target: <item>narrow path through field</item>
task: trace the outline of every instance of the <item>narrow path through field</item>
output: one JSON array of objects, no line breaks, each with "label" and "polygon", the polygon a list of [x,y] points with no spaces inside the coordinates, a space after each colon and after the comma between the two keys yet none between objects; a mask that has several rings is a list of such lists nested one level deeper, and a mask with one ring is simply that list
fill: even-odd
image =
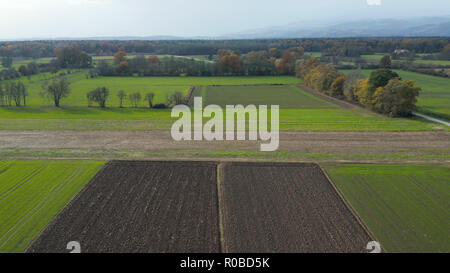
[{"label": "narrow path through field", "polygon": [[[148,159],[161,157],[176,158],[194,156],[199,158],[203,155],[208,155],[212,158],[226,157],[228,155],[245,157],[260,152],[260,141],[174,141],[168,130],[155,130],[153,131],[0,131],[0,154],[5,158],[51,158],[68,158],[72,157],[85,158],[120,159]],[[285,158],[291,155],[312,155],[317,160],[331,156],[335,159],[363,159],[367,154],[373,159],[381,160],[386,154],[388,159],[393,155],[405,160],[412,156],[427,156],[427,160],[432,160],[431,155],[440,160],[445,160],[450,150],[450,132],[440,131],[411,132],[289,132],[281,131],[280,136],[280,147],[274,154],[280,158]]]},{"label": "narrow path through field", "polygon": [[441,120],[425,115],[419,113],[413,112],[414,115],[426,119],[430,121],[436,122],[447,126],[450,126],[450,123],[445,121]]}]

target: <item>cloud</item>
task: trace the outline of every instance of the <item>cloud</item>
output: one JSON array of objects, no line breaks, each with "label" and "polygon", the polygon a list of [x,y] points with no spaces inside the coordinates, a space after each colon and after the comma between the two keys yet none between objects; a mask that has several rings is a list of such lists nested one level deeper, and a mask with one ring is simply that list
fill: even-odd
[{"label": "cloud", "polygon": [[381,5],[381,0],[367,0],[367,4],[371,6],[376,5]]}]

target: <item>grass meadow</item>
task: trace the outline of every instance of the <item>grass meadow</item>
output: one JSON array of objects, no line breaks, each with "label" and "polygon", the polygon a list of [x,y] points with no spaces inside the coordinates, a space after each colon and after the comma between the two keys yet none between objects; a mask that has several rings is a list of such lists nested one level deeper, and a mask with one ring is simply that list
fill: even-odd
[{"label": "grass meadow", "polygon": [[[421,64],[436,65],[446,66],[450,66],[450,61],[446,60],[414,60],[413,63]],[[370,55],[361,55],[361,58],[368,60],[377,61],[381,60],[382,57],[390,54],[374,54]],[[404,62],[404,60],[393,60],[393,62]]]},{"label": "grass meadow", "polygon": [[82,161],[0,161],[0,252],[24,252],[31,241],[44,230],[51,221],[70,201],[99,170],[103,166],[104,162]]},{"label": "grass meadow", "polygon": [[449,209],[450,187],[449,181],[450,173],[450,167],[441,165],[407,165],[391,164],[387,165],[369,164],[338,164],[329,166],[325,168],[346,199],[387,251],[392,252],[450,252],[450,239],[448,235],[449,221],[448,213]]},{"label": "grass meadow", "polygon": [[[88,102],[86,96],[88,92],[98,87],[107,86],[110,91],[107,106],[112,107],[119,107],[118,91],[123,90],[128,94],[139,92],[144,97],[145,93],[152,92],[155,94],[154,103],[164,103],[166,100],[166,96],[176,91],[180,91],[187,95],[190,86],[195,85],[256,85],[279,84],[296,84],[302,82],[294,77],[269,77],[167,77],[101,77],[86,79],[86,70],[74,70],[68,77],[71,84],[71,94],[66,98],[62,99],[61,106],[87,106]],[[44,73],[39,75],[34,75],[29,79],[25,77],[19,79],[26,85],[29,95],[27,98],[27,105],[32,106],[49,106],[53,103],[46,98],[41,96],[43,90],[42,85],[56,75],[48,73]],[[139,106],[144,107],[148,105],[142,100]],[[130,106],[127,99],[124,106]],[[5,81],[7,82],[18,81],[16,80]]]},{"label": "grass meadow", "polygon": [[[138,108],[131,108],[128,99],[124,103],[125,108],[119,108],[118,90],[124,90],[127,94],[139,92],[143,95],[148,92],[155,93],[154,103],[166,102],[166,95],[178,90],[186,94],[191,86],[202,86],[196,89],[196,95],[202,95],[204,99],[204,104],[218,104],[223,106],[227,104],[263,104],[267,105],[279,104],[281,108],[280,115],[280,130],[287,130],[324,131],[328,130],[339,131],[413,131],[443,129],[435,124],[418,119],[395,119],[386,117],[364,110],[357,109],[353,110],[343,109],[338,106],[307,93],[294,85],[301,83],[298,78],[292,77],[155,77],[102,77],[86,79],[86,70],[74,70],[68,77],[71,84],[71,94],[60,102],[62,107],[58,108],[52,107],[52,102],[41,96],[43,83],[56,75],[34,75],[30,79],[22,78],[23,82],[27,85],[29,94],[26,107],[0,107],[0,130],[138,130],[169,129],[174,120],[170,115],[171,111],[167,110],[148,109],[145,102],[141,101]],[[110,95],[107,102],[107,108],[87,107],[86,93],[100,86],[107,86],[110,90]]]},{"label": "grass meadow", "polygon": [[[204,104],[218,104],[222,106],[229,104],[250,104],[262,105],[280,104],[280,130],[298,131],[417,131],[443,129],[435,124],[419,119],[390,118],[362,109],[343,109],[334,104],[316,97],[292,85],[267,85],[253,86],[230,85],[226,86],[205,86],[196,89],[196,96],[200,95],[204,96]],[[137,130],[170,129],[176,118],[171,118],[171,111],[167,109],[126,108],[110,107],[103,109],[97,107],[65,106],[58,108],[47,106],[30,106],[26,107],[0,107],[0,130]],[[190,82],[199,84],[206,83],[201,77]],[[176,78],[179,85],[175,85],[171,81],[169,86],[184,86],[180,78]],[[229,82],[236,83],[240,78],[231,78]],[[252,83],[251,79],[243,78],[245,83]],[[167,80],[159,77],[160,81]]]}]

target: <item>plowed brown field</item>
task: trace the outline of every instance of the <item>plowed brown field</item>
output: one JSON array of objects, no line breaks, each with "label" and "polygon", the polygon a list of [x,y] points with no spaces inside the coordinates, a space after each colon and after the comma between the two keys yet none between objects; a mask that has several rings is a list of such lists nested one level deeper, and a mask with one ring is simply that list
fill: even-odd
[{"label": "plowed brown field", "polygon": [[69,252],[66,248],[68,241],[78,241],[81,246],[81,252],[219,252],[219,233],[217,209],[216,163],[200,162],[122,162],[117,161],[108,163],[72,202],[62,212],[34,243],[29,247],[28,252]]},{"label": "plowed brown field", "polygon": [[79,241],[82,252],[182,252],[186,253],[209,252],[364,252],[370,237],[339,196],[318,165],[312,164],[187,162],[160,162],[114,161],[107,164],[28,249],[28,252],[69,252],[66,248],[68,241]]},{"label": "plowed brown field", "polygon": [[371,240],[368,234],[350,211],[327,179],[318,165],[312,164],[296,164],[222,163],[220,169],[220,197],[224,248],[225,252],[275,252],[279,253],[292,252],[367,252],[365,248],[367,244]]}]

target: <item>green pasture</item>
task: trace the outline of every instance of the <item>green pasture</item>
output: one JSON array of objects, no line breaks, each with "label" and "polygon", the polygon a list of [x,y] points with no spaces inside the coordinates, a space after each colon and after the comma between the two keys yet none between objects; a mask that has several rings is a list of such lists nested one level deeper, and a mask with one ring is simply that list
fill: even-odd
[{"label": "green pasture", "polygon": [[99,170],[103,166],[104,162],[78,161],[0,161],[0,252],[24,252],[32,240],[42,232],[51,221],[70,201]]},{"label": "green pasture", "polygon": [[205,92],[204,104],[206,105],[215,104],[224,107],[227,105],[235,105],[239,104],[246,105],[252,104],[257,106],[260,105],[267,105],[269,109],[271,105],[279,105],[280,109],[335,109],[339,106],[318,98],[300,89],[299,87],[287,85],[275,85],[273,86],[207,86]]},{"label": "green pasture", "polygon": [[[145,93],[151,92],[155,94],[154,100],[154,104],[166,102],[166,96],[176,91],[180,91],[186,95],[191,85],[255,85],[278,84],[294,84],[301,83],[301,80],[294,77],[283,76],[281,77],[272,76],[264,77],[108,77],[86,78],[87,70],[77,70],[68,76],[70,83],[71,94],[66,98],[62,99],[61,106],[87,106],[88,102],[86,96],[87,93],[95,88],[105,86],[109,88],[110,94],[106,106],[115,107],[119,106],[119,99],[117,96],[118,91],[123,90],[128,94],[139,92],[144,99]],[[7,81],[8,82],[16,81],[20,80],[26,84],[28,93],[27,102],[28,106],[49,106],[53,103],[46,98],[41,96],[43,90],[42,85],[48,80],[56,76],[50,73],[45,73],[37,75],[33,75],[30,79],[23,77],[19,79]],[[144,107],[149,105],[142,100],[138,105]],[[125,99],[124,106],[130,106],[129,100]]]},{"label": "green pasture", "polygon": [[450,170],[449,166],[433,165],[404,165],[392,164],[388,165],[368,164],[338,164],[325,167],[334,182],[342,192],[344,196],[385,249],[390,252],[450,252],[450,238],[448,231],[450,224],[449,212],[450,208]]}]

